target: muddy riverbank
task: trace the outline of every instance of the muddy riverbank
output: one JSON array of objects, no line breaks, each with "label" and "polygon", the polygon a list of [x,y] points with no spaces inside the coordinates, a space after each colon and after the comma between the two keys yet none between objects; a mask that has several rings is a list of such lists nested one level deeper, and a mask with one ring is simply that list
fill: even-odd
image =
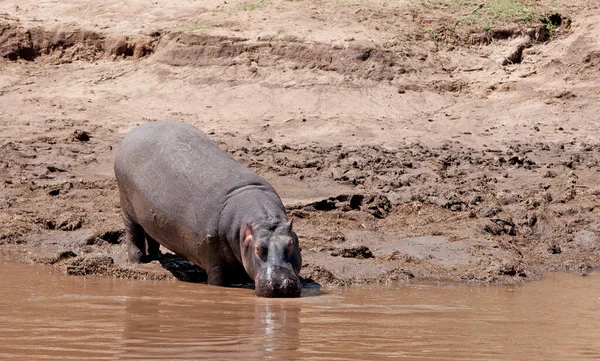
[{"label": "muddy riverbank", "polygon": [[[436,278],[498,283],[514,283],[538,278],[543,271],[562,270],[584,274],[600,266],[600,241],[598,237],[600,143],[597,138],[599,108],[600,20],[593,2],[530,2],[522,14],[491,25],[469,24],[463,9],[450,7],[441,2],[240,2],[208,2],[201,7],[192,1],[181,1],[155,8],[140,1],[129,1],[125,12],[117,2],[98,4],[76,0],[57,5],[26,1],[18,6],[0,5],[0,252],[23,262],[53,264],[72,274],[97,274],[127,278],[203,280],[203,272],[169,256],[154,264],[133,266],[126,263],[116,185],[111,164],[120,140],[136,125],[156,119],[179,120],[201,128],[234,157],[271,181],[282,197],[299,233],[304,261],[302,276],[325,286],[401,282],[415,278]],[[451,30],[447,25],[457,21],[461,25]],[[135,22],[126,14],[139,12]]]}]

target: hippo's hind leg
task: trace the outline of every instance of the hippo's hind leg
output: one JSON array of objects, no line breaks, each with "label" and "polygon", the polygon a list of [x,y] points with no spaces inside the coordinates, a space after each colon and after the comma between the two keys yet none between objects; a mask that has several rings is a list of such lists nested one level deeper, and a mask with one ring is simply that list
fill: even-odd
[{"label": "hippo's hind leg", "polygon": [[160,244],[156,241],[147,233],[146,234],[147,247],[148,257],[148,261],[156,260],[160,258],[160,254],[159,247],[160,249]]},{"label": "hippo's hind leg", "polygon": [[124,213],[123,219],[126,231],[128,252],[128,258],[129,262],[134,263],[142,263],[145,259],[146,250],[145,233],[142,227],[125,214]]}]

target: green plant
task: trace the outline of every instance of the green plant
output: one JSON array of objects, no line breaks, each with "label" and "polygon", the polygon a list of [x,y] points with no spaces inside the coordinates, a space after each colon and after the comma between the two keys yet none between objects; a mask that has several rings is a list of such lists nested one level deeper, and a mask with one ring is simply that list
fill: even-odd
[{"label": "green plant", "polygon": [[557,27],[554,23],[550,18],[549,16],[545,15],[541,20],[542,22],[545,26],[549,36],[551,37],[557,29]]},{"label": "green plant", "polygon": [[245,1],[245,2],[241,4],[241,9],[244,11],[251,11],[255,10],[264,6],[262,3],[253,2],[249,1]]},{"label": "green plant", "polygon": [[516,0],[489,0],[484,3],[479,5],[469,14],[463,17],[460,21],[463,24],[475,25],[490,28],[506,21],[518,21],[531,22],[535,16],[535,11],[520,1]]},{"label": "green plant", "polygon": [[275,34],[270,36],[264,37],[260,37],[259,40],[264,41],[270,42],[274,41],[277,37],[285,32],[285,30],[283,29],[279,29]]},{"label": "green plant", "polygon": [[213,26],[216,26],[210,24],[210,20],[202,20],[196,25],[184,24],[180,24],[175,27],[175,28],[184,32],[201,32]]},{"label": "green plant", "polygon": [[438,38],[436,33],[434,29],[430,28],[427,28],[423,30],[428,34],[429,34],[432,40],[437,43],[438,42]]},{"label": "green plant", "polygon": [[431,11],[443,11],[455,16],[457,26],[468,25],[472,25],[487,30],[508,22],[518,22],[520,21],[528,23],[540,19],[541,14],[545,13],[543,5],[527,5],[523,0],[488,0],[484,1],[478,0],[411,0],[422,6],[426,12]]}]

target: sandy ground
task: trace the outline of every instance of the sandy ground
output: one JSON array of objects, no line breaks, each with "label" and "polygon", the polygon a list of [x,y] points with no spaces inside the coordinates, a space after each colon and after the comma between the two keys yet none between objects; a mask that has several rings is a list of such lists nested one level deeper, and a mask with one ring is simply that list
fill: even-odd
[{"label": "sandy ground", "polygon": [[120,140],[136,125],[157,119],[172,119],[196,125],[239,160],[274,184],[295,221],[304,260],[302,276],[326,286],[436,278],[508,283],[534,279],[547,270],[566,270],[584,274],[600,265],[599,225],[600,99],[600,17],[596,1],[553,1],[551,33],[541,22],[511,23],[485,30],[465,27],[458,32],[450,31],[457,15],[446,8],[430,8],[417,1],[237,1],[137,1],[24,1],[0,3],[0,254],[26,262],[52,263],[72,274],[106,274],[120,277],[202,279],[202,273],[168,257],[148,265],[127,265],[112,161]]}]

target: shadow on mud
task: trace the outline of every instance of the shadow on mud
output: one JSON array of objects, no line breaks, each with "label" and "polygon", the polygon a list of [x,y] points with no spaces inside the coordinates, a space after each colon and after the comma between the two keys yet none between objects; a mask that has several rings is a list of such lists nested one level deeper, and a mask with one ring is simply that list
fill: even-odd
[{"label": "shadow on mud", "polygon": [[168,271],[177,279],[184,282],[201,283],[207,283],[207,273],[201,268],[189,261],[174,254],[162,254],[159,259],[161,266]]},{"label": "shadow on mud", "polygon": [[[207,272],[193,263],[192,262],[174,254],[162,254],[159,259],[159,261],[162,267],[173,275],[177,280],[186,282],[197,283],[207,283]],[[321,284],[310,278],[304,278],[300,277],[302,282],[302,286],[303,290],[302,295],[303,297],[310,296],[315,296],[323,294],[325,293],[321,291]],[[237,288],[245,288],[254,289],[254,282],[249,278],[246,280],[241,280],[232,284],[231,286]]]}]

